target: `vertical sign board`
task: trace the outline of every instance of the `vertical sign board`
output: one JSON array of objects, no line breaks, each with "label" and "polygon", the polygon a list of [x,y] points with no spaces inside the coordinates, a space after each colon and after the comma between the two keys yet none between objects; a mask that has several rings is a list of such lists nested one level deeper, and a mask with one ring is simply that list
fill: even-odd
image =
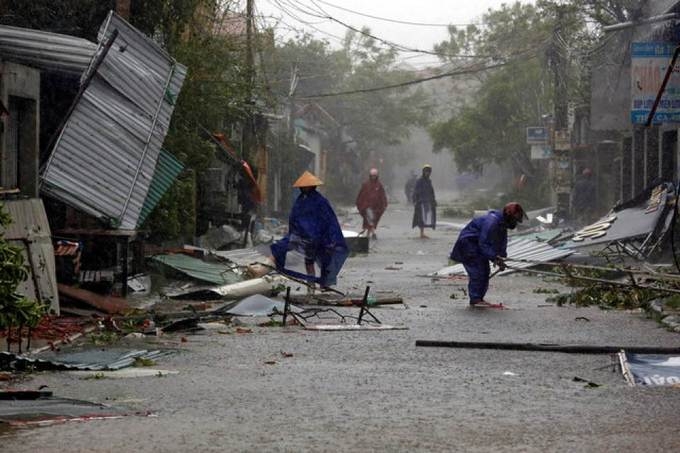
[{"label": "vertical sign board", "polygon": [[[674,43],[662,42],[633,42],[631,49],[631,123],[636,124],[645,124],[662,83],[669,64],[676,47]],[[672,123],[680,123],[680,65],[676,63],[659,103],[653,119],[653,124]]]}]

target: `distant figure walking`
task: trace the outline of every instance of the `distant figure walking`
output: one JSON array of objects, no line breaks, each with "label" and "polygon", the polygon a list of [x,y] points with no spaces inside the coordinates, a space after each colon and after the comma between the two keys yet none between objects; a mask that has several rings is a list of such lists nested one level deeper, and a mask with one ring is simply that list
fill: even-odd
[{"label": "distant figure walking", "polygon": [[377,229],[378,223],[386,208],[388,203],[384,187],[379,180],[378,171],[375,167],[369,170],[369,179],[363,183],[356,200],[356,205],[359,212],[363,219],[362,229],[365,231],[367,236],[373,239],[377,239],[375,231]]},{"label": "distant figure walking", "polygon": [[579,176],[578,175],[573,188],[572,199],[572,209],[574,214],[574,218],[581,224],[589,224],[593,219],[595,213],[594,204],[596,197],[596,186],[592,174],[591,168],[584,168]]},{"label": "distant figure walking", "polygon": [[413,194],[414,211],[412,224],[412,228],[419,227],[420,231],[420,238],[430,238],[424,234],[424,228],[430,228],[435,229],[436,225],[436,201],[435,194],[430,177],[432,170],[431,166],[427,164],[423,167],[421,177],[417,179],[414,189]]},{"label": "distant figure walking", "polygon": [[418,179],[415,171],[411,171],[409,178],[405,185],[405,190],[406,200],[408,204],[413,204],[413,193],[417,179]]}]

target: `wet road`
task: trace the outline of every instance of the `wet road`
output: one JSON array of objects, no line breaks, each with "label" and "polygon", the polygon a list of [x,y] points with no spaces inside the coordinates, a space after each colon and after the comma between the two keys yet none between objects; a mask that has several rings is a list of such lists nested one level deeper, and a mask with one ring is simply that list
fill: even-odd
[{"label": "wet road", "polygon": [[[155,451],[170,452],[196,451],[538,451],[679,451],[680,441],[677,419],[680,408],[680,392],[670,388],[630,388],[619,374],[612,372],[610,356],[414,347],[416,339],[600,344],[605,345],[680,346],[680,335],[667,332],[642,314],[584,308],[545,306],[545,295],[532,293],[533,288],[559,288],[558,284],[519,274],[492,279],[489,300],[505,302],[511,309],[502,311],[470,310],[461,290],[466,281],[436,282],[416,276],[442,268],[456,232],[433,231],[430,240],[417,240],[417,230],[410,230],[410,213],[402,205],[387,212],[370,255],[350,258],[339,278],[339,289],[361,291],[367,283],[377,290],[400,291],[407,306],[375,309],[382,322],[409,326],[407,331],[313,333],[295,328],[253,328],[253,333],[239,334],[214,331],[188,337],[188,343],[179,343],[179,336],[159,339],[182,350],[160,361],[156,367],[180,371],[178,375],[154,378],[84,380],[67,373],[38,373],[26,385],[47,385],[56,395],[120,405],[135,410],[151,410],[156,416],[72,423],[0,434],[4,452],[86,451],[91,452]],[[573,380],[576,376],[601,385],[594,389]],[[135,347],[147,344],[139,339]]]}]

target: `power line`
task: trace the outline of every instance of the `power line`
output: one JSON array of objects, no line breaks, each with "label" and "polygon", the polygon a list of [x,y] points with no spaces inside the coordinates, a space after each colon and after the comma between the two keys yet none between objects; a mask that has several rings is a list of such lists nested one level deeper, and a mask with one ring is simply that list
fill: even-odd
[{"label": "power line", "polygon": [[352,13],[357,15],[387,22],[409,25],[419,26],[440,27],[448,27],[452,25],[456,26],[479,25],[484,25],[484,23],[472,23],[456,24],[434,23],[429,23],[406,21],[376,16],[364,13],[347,8],[337,5],[321,0],[316,0],[318,2],[337,9]]},{"label": "power line", "polygon": [[[284,6],[277,0],[267,0],[271,5],[277,8],[285,14],[297,21],[317,31],[318,32],[333,38],[342,44],[344,42],[344,38],[335,35],[327,32],[315,26],[318,23],[312,23],[304,20],[292,13]],[[282,21],[285,24],[292,28],[297,30],[296,28]]]},{"label": "power line", "polygon": [[[499,63],[485,66],[475,65],[459,70],[452,71],[432,76],[384,86],[344,91],[337,92],[321,93],[313,95],[301,96],[300,99],[310,99],[357,94],[373,92],[409,86],[429,81],[453,76],[477,73],[505,66],[512,62],[509,61]],[[537,55],[533,55],[526,58],[533,58]]]},{"label": "power line", "polygon": [[[317,5],[318,11],[309,10],[307,6],[296,1],[288,1],[286,3],[289,7],[309,16],[326,19],[342,25],[344,27],[382,43],[395,50],[407,52],[419,53],[450,58],[486,58],[491,57],[488,55],[444,54],[433,51],[405,46],[385,39],[361,29],[360,29],[332,16]],[[282,6],[278,0],[273,0],[280,6]],[[300,20],[298,17],[296,20]]]}]

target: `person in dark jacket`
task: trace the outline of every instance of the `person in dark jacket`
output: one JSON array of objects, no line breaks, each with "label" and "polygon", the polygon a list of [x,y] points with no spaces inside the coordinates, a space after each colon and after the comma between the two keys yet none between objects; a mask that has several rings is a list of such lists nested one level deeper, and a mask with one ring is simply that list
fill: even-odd
[{"label": "person in dark jacket", "polygon": [[366,232],[367,236],[373,239],[377,239],[375,231],[382,216],[385,211],[388,204],[386,193],[384,188],[379,179],[377,168],[371,168],[369,172],[369,179],[363,183],[356,200],[356,206],[363,220],[362,230]]},{"label": "person in dark jacket", "polygon": [[422,170],[422,175],[416,182],[413,193],[414,213],[412,223],[412,228],[419,227],[420,231],[420,238],[429,238],[424,233],[424,228],[430,228],[435,229],[436,223],[436,201],[435,194],[430,177],[432,170],[431,165],[425,165]]},{"label": "person in dark jacket", "polygon": [[507,229],[513,229],[527,217],[520,204],[512,202],[506,205],[502,211],[493,210],[482,216],[474,219],[466,225],[459,235],[450,255],[450,259],[462,263],[469,277],[468,292],[471,306],[495,306],[484,300],[488,288],[490,276],[490,263],[492,262],[501,270],[505,269],[504,259],[507,255]]}]

